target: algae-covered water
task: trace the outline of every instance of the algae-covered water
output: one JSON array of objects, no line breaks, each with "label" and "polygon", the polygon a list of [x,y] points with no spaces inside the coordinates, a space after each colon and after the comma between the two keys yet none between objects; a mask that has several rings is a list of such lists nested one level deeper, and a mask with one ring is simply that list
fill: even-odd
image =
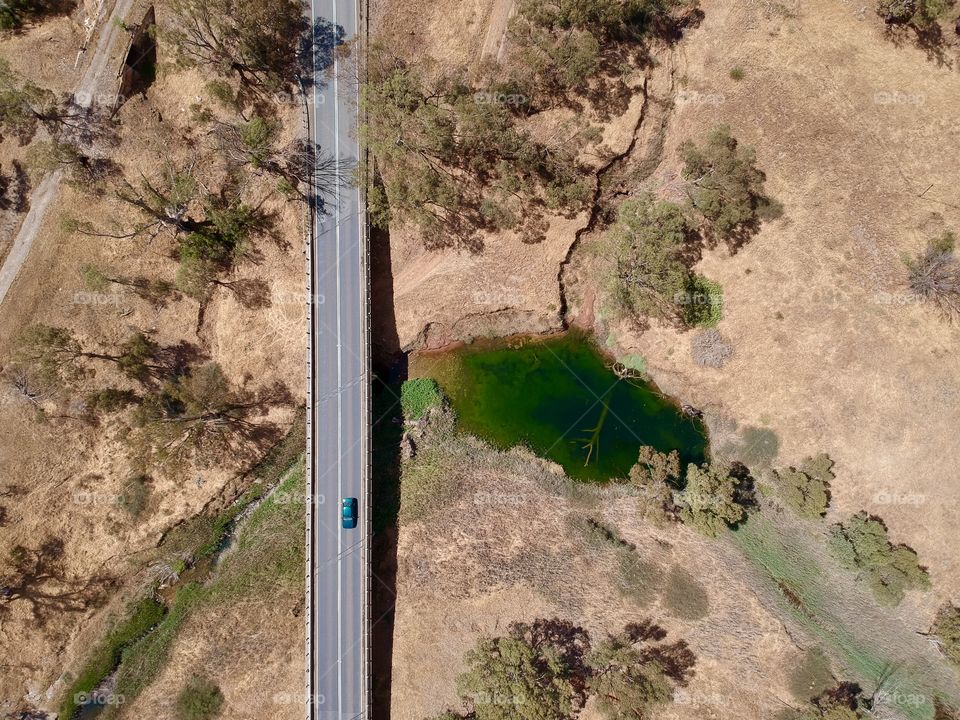
[{"label": "algae-covered water", "polygon": [[410,377],[434,377],[451,401],[462,429],[504,449],[522,443],[538,454],[560,464],[572,478],[597,481],[626,476],[643,445],[650,445],[662,451],[678,450],[683,463],[702,463],[706,460],[708,445],[706,430],[698,419],[683,415],[678,405],[648,381],[618,377],[608,361],[582,333],[572,332],[548,339],[514,338],[504,341],[481,341],[449,351],[417,356],[411,359]]}]

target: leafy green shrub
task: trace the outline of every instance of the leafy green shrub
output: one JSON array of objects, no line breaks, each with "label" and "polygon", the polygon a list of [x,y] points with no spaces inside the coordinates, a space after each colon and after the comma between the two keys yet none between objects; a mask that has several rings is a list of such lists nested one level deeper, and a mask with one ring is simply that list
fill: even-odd
[{"label": "leafy green shrub", "polygon": [[960,667],[960,608],[948,603],[938,611],[932,631],[941,641],[944,653],[951,662]]},{"label": "leafy green shrub", "polygon": [[685,315],[685,323],[691,327],[715,327],[722,318],[723,310],[723,294],[721,285],[701,275],[691,274],[687,288],[687,303]]},{"label": "leafy green shrub", "polygon": [[729,77],[735,81],[739,81],[743,79],[746,74],[744,70],[741,67],[737,66],[730,69],[729,73]]},{"label": "leafy green shrub", "polygon": [[430,408],[439,406],[443,404],[443,395],[436,381],[431,378],[414,378],[404,382],[401,388],[401,405],[405,417],[409,422],[421,419]]},{"label": "leafy green shrub", "polygon": [[833,526],[831,533],[831,548],[836,558],[844,567],[864,572],[872,591],[879,601],[888,605],[898,605],[908,589],[929,589],[930,582],[926,569],[919,565],[916,551],[904,545],[894,545],[889,542],[886,525],[879,519],[861,511],[851,517],[849,521]]},{"label": "leafy green shrub", "polygon": [[877,12],[886,23],[893,25],[909,25],[919,30],[924,30],[932,27],[950,8],[953,4],[952,0],[879,0],[877,7]]},{"label": "leafy green shrub", "polygon": [[825,453],[805,460],[799,469],[791,467],[774,471],[780,493],[785,504],[802,517],[816,519],[824,516],[829,505],[830,497],[829,486],[834,477],[832,470],[833,461]]},{"label": "leafy green shrub", "polygon": [[709,598],[705,586],[680,566],[674,566],[667,579],[663,597],[664,606],[677,618],[692,621],[701,620],[709,614]]},{"label": "leafy green shrub", "polygon": [[805,654],[800,665],[791,677],[790,682],[790,690],[795,698],[802,701],[809,701],[819,696],[833,686],[834,682],[829,659],[820,648],[810,648]]},{"label": "leafy green shrub", "polygon": [[189,680],[187,684],[179,693],[176,700],[176,711],[178,720],[207,720],[217,717],[220,713],[224,700],[223,695],[218,686],[208,679],[201,677],[194,677]]}]

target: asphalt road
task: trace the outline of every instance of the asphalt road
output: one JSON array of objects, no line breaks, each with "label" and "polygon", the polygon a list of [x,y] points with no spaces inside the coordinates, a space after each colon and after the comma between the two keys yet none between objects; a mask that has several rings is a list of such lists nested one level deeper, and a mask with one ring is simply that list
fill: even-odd
[{"label": "asphalt road", "polygon": [[[367,293],[365,231],[359,190],[344,182],[322,197],[314,215],[314,231],[308,259],[311,282],[310,325],[310,485],[308,535],[309,554],[308,593],[308,716],[311,720],[354,719],[368,716],[367,559],[369,506],[367,483],[369,430],[367,332]],[[317,72],[313,88],[308,88],[309,132],[321,151],[339,158],[341,175],[348,179],[360,154],[356,138],[357,84],[343,78],[333,49],[337,43],[352,38],[358,30],[358,0],[311,0],[314,23],[314,69],[328,68],[326,73]],[[340,504],[345,497],[358,497],[360,521],[356,529],[341,529]]]}]

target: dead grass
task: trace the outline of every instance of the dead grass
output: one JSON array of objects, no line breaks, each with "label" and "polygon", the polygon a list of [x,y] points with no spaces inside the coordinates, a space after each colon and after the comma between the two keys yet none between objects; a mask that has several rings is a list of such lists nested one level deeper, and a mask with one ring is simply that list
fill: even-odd
[{"label": "dead grass", "polygon": [[[392,717],[401,720],[419,720],[455,703],[454,680],[462,665],[462,654],[480,634],[501,632],[509,622],[554,615],[573,620],[592,632],[615,631],[627,622],[652,617],[665,626],[671,637],[688,639],[698,657],[696,676],[687,691],[687,703],[670,708],[667,718],[706,718],[770,717],[782,698],[789,698],[784,660],[798,653],[777,619],[766,611],[750,589],[735,555],[681,527],[660,531],[642,522],[634,499],[624,487],[572,486],[559,469],[521,450],[499,452],[465,436],[439,449],[453,470],[445,476],[451,492],[435,516],[401,526],[399,541]],[[694,568],[712,598],[707,620],[678,618],[658,599],[662,582],[675,564]]]},{"label": "dead grass", "polygon": [[[288,387],[295,400],[304,398],[303,212],[300,205],[269,196],[275,182],[267,176],[254,176],[243,190],[246,201],[264,206],[275,217],[275,239],[258,239],[259,259],[241,265],[235,277],[265,282],[270,306],[260,309],[245,308],[227,290],[219,290],[207,309],[203,325],[197,333],[198,303],[184,297],[174,298],[160,308],[121,288],[108,289],[104,302],[88,302],[78,268],[91,263],[132,275],[172,281],[177,263],[169,257],[173,244],[168,238],[155,241],[94,238],[66,232],[61,222],[68,218],[87,220],[98,228],[132,224],[136,218],[109,195],[94,197],[82,188],[63,186],[39,233],[29,257],[0,310],[0,358],[8,358],[13,337],[26,324],[39,322],[72,328],[83,343],[103,348],[140,328],[163,346],[189,342],[210,360],[218,362],[231,382],[253,388],[279,381]],[[109,421],[97,426],[69,417],[54,418],[42,425],[35,422],[33,408],[5,389],[0,392],[0,474],[26,491],[3,500],[9,521],[0,530],[0,545],[29,544],[50,533],[64,540],[69,571],[84,577],[99,571],[140,584],[154,547],[164,532],[236,488],[231,484],[243,467],[225,465],[177,479],[153,472],[148,506],[135,518],[111,498],[122,495],[132,472],[120,427]],[[165,161],[189,158],[205,132],[192,126],[190,105],[204,101],[206,79],[195,73],[173,72],[166,67],[146,96],[131,98],[118,112],[120,142],[112,156],[131,177],[155,172]],[[3,628],[5,646],[17,648],[18,663],[1,674],[0,695],[13,698],[32,697],[34,704],[47,705],[63,687],[62,672],[81,663],[91,641],[85,628],[100,626],[95,610],[56,617],[40,632],[30,626],[24,609],[14,604]],[[57,19],[3,44],[0,53],[37,83],[56,89],[73,87],[72,63],[80,37],[69,19]],[[292,105],[278,109],[288,133],[299,132],[298,108]],[[293,408],[277,408],[262,420],[284,427],[293,421]],[[8,139],[0,146],[0,163],[25,153]],[[99,368],[95,383],[110,381],[112,369]],[[64,416],[74,406],[68,399]],[[161,61],[169,60],[161,46]]]}]

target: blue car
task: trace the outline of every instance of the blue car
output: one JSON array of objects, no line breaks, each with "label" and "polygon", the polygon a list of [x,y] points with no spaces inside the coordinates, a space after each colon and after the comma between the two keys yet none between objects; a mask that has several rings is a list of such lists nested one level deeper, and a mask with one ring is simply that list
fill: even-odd
[{"label": "blue car", "polygon": [[352,529],[356,527],[357,523],[357,507],[358,505],[357,498],[344,498],[342,501],[342,527],[345,529]]}]

